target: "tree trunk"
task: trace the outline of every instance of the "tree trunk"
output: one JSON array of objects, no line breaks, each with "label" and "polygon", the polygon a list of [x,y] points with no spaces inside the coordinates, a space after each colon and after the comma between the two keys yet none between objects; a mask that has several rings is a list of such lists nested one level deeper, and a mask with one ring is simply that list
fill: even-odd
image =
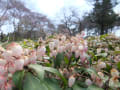
[{"label": "tree trunk", "polygon": [[104,25],[102,23],[101,28],[100,35],[103,35],[104,33]]}]

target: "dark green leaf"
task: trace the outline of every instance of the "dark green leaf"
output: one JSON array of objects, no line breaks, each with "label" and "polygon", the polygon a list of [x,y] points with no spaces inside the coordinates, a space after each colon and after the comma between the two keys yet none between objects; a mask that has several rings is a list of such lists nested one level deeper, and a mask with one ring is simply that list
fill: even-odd
[{"label": "dark green leaf", "polygon": [[86,90],[105,90],[94,85],[89,86]]},{"label": "dark green leaf", "polygon": [[32,69],[36,72],[39,79],[43,80],[44,78],[45,70],[44,72],[44,67],[43,67],[40,65],[35,64],[33,65],[32,63],[31,65],[27,66]]},{"label": "dark green leaf", "polygon": [[63,77],[65,76],[61,75],[61,73],[56,69],[49,67],[44,67],[44,71],[45,70],[49,72],[53,73],[58,76],[63,80],[65,86],[66,84],[67,86],[67,80]]},{"label": "dark green leaf", "polygon": [[58,53],[55,60],[54,61],[54,66],[56,67],[60,67],[60,64],[61,66],[63,59],[64,61],[64,54],[62,53]]},{"label": "dark green leaf", "polygon": [[49,57],[50,53],[50,49],[49,46],[46,46],[46,53]]},{"label": "dark green leaf", "polygon": [[118,70],[120,71],[120,62],[118,62],[117,65]]},{"label": "dark green leaf", "polygon": [[114,51],[115,56],[116,54],[120,54],[120,51]]},{"label": "dark green leaf", "polygon": [[36,77],[31,74],[32,73],[27,73],[24,80],[23,86],[23,90],[49,90],[42,81],[41,81]]},{"label": "dark green leaf", "polygon": [[76,84],[72,87],[73,89],[74,90],[86,90],[86,88],[83,88],[79,86]]},{"label": "dark green leaf", "polygon": [[45,81],[45,86],[46,84],[49,89],[50,90],[62,90],[59,85],[58,81],[54,79],[51,79],[47,78],[43,81]]},{"label": "dark green leaf", "polygon": [[15,72],[12,79],[15,85],[15,89],[16,88],[20,90],[22,90],[21,86],[22,88],[22,82],[24,75],[24,71],[18,71],[16,72]]}]

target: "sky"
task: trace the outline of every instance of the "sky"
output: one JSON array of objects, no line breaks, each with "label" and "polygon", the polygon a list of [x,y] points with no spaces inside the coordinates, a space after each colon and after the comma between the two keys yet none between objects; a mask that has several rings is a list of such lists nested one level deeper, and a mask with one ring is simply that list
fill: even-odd
[{"label": "sky", "polygon": [[[50,18],[52,20],[56,22],[58,21],[61,16],[60,15],[61,10],[65,10],[63,8],[75,7],[75,8],[79,9],[80,15],[83,16],[85,12],[90,12],[93,8],[93,6],[90,1],[89,3],[88,0],[23,0],[21,1],[25,2],[26,7],[27,7],[32,10],[32,11],[37,12],[44,14]],[[119,6],[118,5],[115,9],[116,12],[120,12]],[[117,35],[120,35],[120,32],[116,32]],[[11,28],[13,27],[9,26],[7,26]],[[8,33],[6,30],[5,33]],[[3,29],[5,28],[7,27],[3,27]]]},{"label": "sky", "polygon": [[32,9],[31,10],[39,12],[44,14],[51,18],[55,18],[57,15],[58,14],[59,14],[62,8],[67,7],[65,8],[69,7],[72,7],[79,8],[82,14],[83,13],[87,11],[88,13],[91,9],[92,11],[93,6],[89,3],[85,1],[87,0],[26,0],[25,2],[28,8]]},{"label": "sky", "polygon": [[[72,7],[78,8],[81,16],[83,16],[85,12],[90,12],[93,8],[93,6],[90,1],[89,3],[88,0],[24,0],[25,3],[27,7],[31,9],[33,11],[45,14],[47,16],[52,20],[56,21],[54,22],[59,22],[56,20],[61,20],[58,18],[62,17],[60,15],[61,10],[63,10],[63,8],[67,8]],[[114,12],[120,13],[120,8],[119,10],[120,5],[118,5],[114,10],[116,11]],[[120,30],[116,30],[115,33],[117,36],[120,36]],[[118,0],[119,1],[120,3],[120,0]]]}]

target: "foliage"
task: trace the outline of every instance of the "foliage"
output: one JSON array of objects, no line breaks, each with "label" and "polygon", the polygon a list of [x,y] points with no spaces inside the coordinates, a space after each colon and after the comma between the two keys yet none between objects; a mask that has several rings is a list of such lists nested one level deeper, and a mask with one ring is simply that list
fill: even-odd
[{"label": "foliage", "polygon": [[26,40],[16,43],[14,42],[9,44],[4,48],[0,47],[0,87],[4,90],[12,90],[10,89],[17,90],[65,90],[108,90],[119,89],[120,87],[119,77],[120,67],[120,38],[113,35],[105,35],[94,37],[88,37],[85,41],[80,34],[73,37],[66,36],[59,34],[61,35],[56,35],[49,37],[48,36],[45,40],[41,39],[40,38],[38,42],[35,42],[31,40]]},{"label": "foliage", "polygon": [[115,24],[116,21],[117,23],[118,16],[113,10],[113,8],[117,5],[113,3],[117,1],[109,0],[100,0],[102,1],[98,0],[95,0],[94,8],[92,13],[90,13],[88,17],[89,17],[90,22],[94,24],[93,27],[95,29],[96,29],[95,33],[97,33],[101,35],[106,34],[109,32],[111,32],[111,31]]}]

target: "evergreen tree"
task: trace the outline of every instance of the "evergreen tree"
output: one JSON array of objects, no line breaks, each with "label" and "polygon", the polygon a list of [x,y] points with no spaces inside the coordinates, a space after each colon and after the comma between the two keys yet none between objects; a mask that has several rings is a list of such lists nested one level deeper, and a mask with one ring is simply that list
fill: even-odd
[{"label": "evergreen tree", "polygon": [[114,13],[113,8],[118,4],[115,3],[111,0],[95,0],[94,8],[92,13],[90,13],[89,17],[92,24],[93,22],[96,26],[97,30],[96,34],[98,32],[100,35],[105,34],[106,34],[111,31],[114,26],[114,24],[116,21],[118,17],[117,13],[116,15],[115,12]]}]

